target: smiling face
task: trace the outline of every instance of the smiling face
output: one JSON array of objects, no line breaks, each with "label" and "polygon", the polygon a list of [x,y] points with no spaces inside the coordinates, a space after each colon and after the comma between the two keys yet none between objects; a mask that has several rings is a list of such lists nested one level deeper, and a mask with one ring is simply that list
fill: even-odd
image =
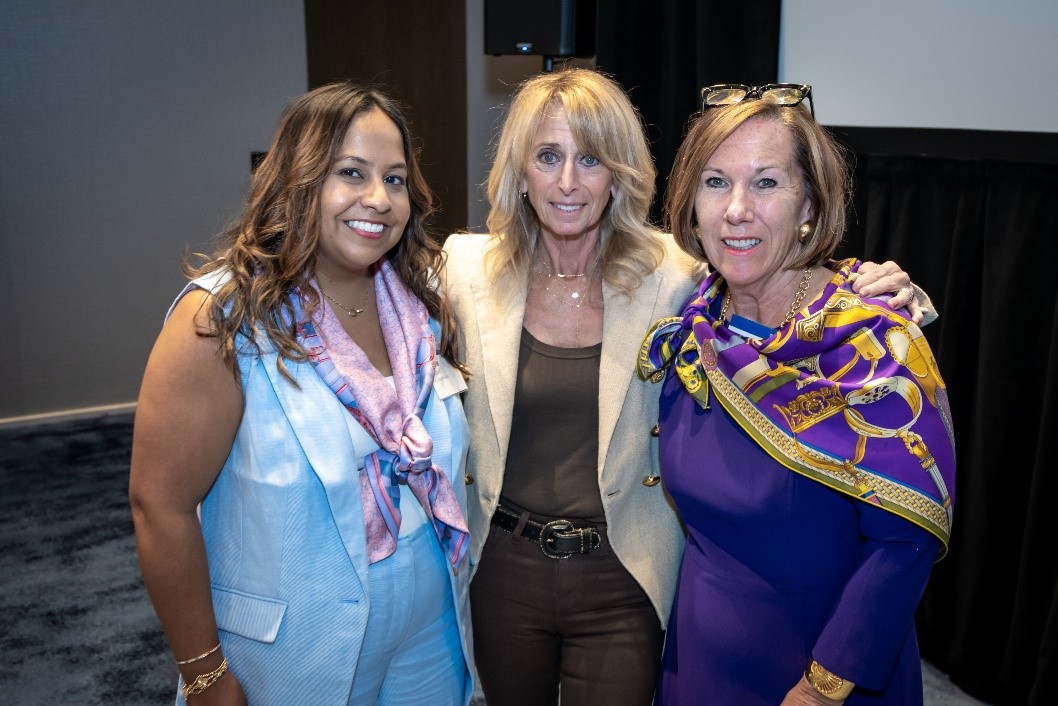
[{"label": "smiling face", "polygon": [[551,104],[535,135],[521,190],[525,192],[540,222],[542,231],[547,236],[565,240],[573,239],[597,232],[613,189],[612,172],[593,155],[584,153],[575,141],[564,109],[561,105]]},{"label": "smiling face", "polygon": [[698,226],[698,237],[710,264],[722,274],[730,286],[760,294],[782,279],[780,273],[789,269],[799,250],[798,227],[812,218],[812,205],[807,195],[803,177],[794,159],[794,141],[789,129],[778,120],[758,117],[750,119],[733,132],[709,158],[701,174],[695,198],[694,210]]},{"label": "smiling face", "polygon": [[409,220],[411,207],[407,184],[408,168],[400,130],[388,116],[376,107],[352,120],[321,190],[321,229],[317,251],[317,271],[333,281],[370,273],[370,267],[398,243]]}]

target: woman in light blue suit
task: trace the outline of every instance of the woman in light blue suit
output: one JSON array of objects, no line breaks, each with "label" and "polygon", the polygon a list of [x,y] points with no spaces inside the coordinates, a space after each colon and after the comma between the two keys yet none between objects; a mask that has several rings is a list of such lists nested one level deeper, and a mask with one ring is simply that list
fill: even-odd
[{"label": "woman in light blue suit", "polygon": [[421,174],[405,121],[390,99],[374,90],[342,82],[315,90],[290,103],[274,142],[254,177],[247,208],[215,257],[190,273],[194,279],[176,299],[149,360],[138,404],[129,490],[144,580],[181,673],[180,704],[467,704],[473,691],[467,595],[469,542],[462,481],[469,432],[458,395],[466,387],[456,361],[451,308],[432,280],[441,263],[441,246],[423,228],[433,200]]}]

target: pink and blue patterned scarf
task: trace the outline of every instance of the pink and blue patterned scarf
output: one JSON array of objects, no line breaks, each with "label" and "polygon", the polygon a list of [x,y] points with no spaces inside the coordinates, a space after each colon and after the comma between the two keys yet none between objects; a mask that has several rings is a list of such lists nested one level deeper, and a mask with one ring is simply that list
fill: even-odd
[{"label": "pink and blue patterned scarf", "polygon": [[367,457],[359,475],[369,564],[385,558],[395,552],[401,519],[398,481],[406,482],[430,521],[452,566],[459,566],[469,547],[469,531],[446,472],[432,461],[433,442],[422,421],[436,371],[435,342],[425,305],[410,292],[388,260],[383,259],[375,272],[375,288],[380,322],[394,377],[394,386],[390,385],[355,343],[350,350],[357,365],[344,375],[338,371],[312,321],[303,316],[298,295],[293,297],[300,342],[321,379],[334,391],[340,401],[381,448]]},{"label": "pink and blue patterned scarf", "polygon": [[954,498],[955,458],[951,418],[945,387],[933,355],[919,328],[879,299],[862,299],[851,291],[849,277],[860,263],[846,259],[820,296],[787,325],[762,339],[746,339],[714,315],[727,288],[718,272],[706,279],[681,316],[658,321],[647,335],[638,358],[639,377],[659,382],[670,364],[688,393],[707,409],[711,390],[723,408],[762,449],[787,468],[839,491],[899,515],[936,535],[946,549],[950,532]]}]

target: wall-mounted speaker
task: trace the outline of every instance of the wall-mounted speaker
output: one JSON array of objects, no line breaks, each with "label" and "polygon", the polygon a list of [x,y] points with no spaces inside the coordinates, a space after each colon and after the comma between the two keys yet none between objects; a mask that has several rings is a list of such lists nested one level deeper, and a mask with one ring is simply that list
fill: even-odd
[{"label": "wall-mounted speaker", "polygon": [[485,0],[484,11],[485,33],[485,55],[536,55],[558,57],[593,56],[595,52],[596,0]]}]

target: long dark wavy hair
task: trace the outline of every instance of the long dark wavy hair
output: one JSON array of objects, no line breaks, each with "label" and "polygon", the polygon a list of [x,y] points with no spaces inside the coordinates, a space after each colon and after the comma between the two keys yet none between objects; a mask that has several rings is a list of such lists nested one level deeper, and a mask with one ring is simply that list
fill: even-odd
[{"label": "long dark wavy hair", "polygon": [[217,251],[196,266],[186,257],[183,272],[193,279],[225,267],[231,278],[214,292],[208,311],[212,330],[202,334],[219,338],[225,363],[237,374],[237,339],[243,335],[253,346],[255,334],[267,337],[279,352],[279,369],[290,379],[282,362],[306,360],[307,352],[298,344],[291,297],[299,290],[308,316],[321,304],[315,290],[308,284],[314,273],[321,226],[321,189],[352,121],[376,107],[394,122],[401,134],[408,169],[407,186],[412,211],[401,239],[386,255],[408,288],[424,303],[430,315],[441,323],[442,334],[438,346],[440,353],[459,368],[454,317],[449,302],[437,285],[444,259],[441,241],[429,232],[426,222],[433,210],[433,196],[421,172],[418,153],[400,106],[378,89],[349,82],[339,82],[319,87],[293,100],[284,111],[272,145],[254,173],[247,203],[241,217],[220,236]]}]

